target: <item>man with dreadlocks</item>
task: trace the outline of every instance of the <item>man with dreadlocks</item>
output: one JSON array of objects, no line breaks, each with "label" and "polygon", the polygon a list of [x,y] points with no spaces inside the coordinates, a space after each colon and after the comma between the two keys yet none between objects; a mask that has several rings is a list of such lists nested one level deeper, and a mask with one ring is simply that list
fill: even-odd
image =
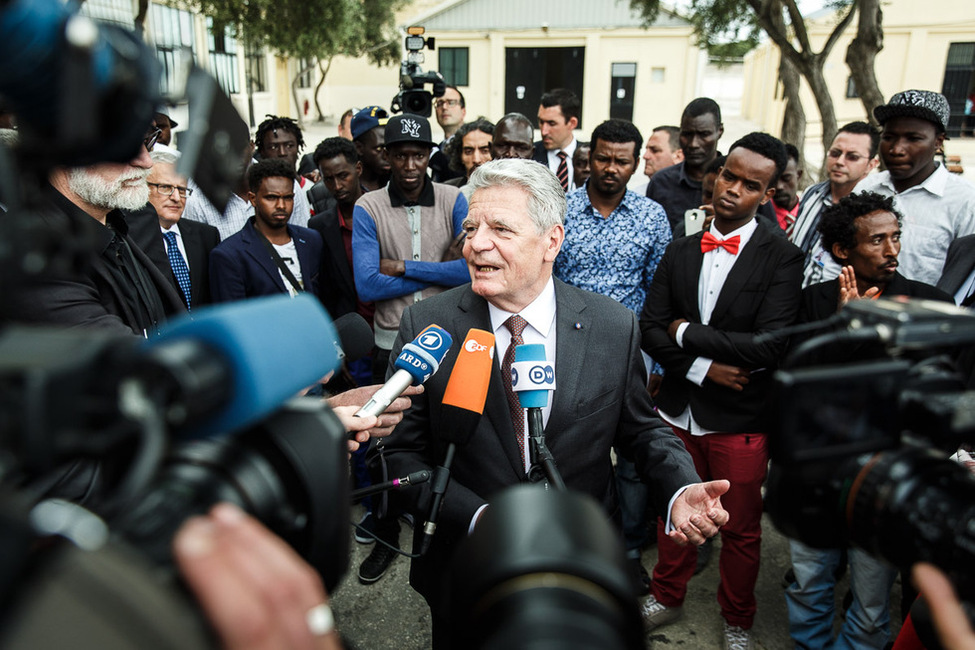
[{"label": "man with dreadlocks", "polygon": [[[304,145],[302,133],[296,122],[292,118],[269,115],[258,127],[255,139],[258,157],[263,160],[278,158],[286,159],[292,169],[296,169],[299,154]],[[306,228],[311,214],[310,206],[305,193],[306,189],[305,185],[311,186],[311,181],[298,174],[295,182],[294,203],[290,224]]]}]

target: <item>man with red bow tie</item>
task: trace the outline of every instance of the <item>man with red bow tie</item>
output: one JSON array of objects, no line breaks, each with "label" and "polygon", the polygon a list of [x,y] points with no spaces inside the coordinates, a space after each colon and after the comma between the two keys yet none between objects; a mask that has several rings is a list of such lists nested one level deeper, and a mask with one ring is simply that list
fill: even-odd
[{"label": "man with red bow tie", "polygon": [[[762,502],[760,490],[767,466],[767,404],[772,384],[772,374],[787,344],[785,338],[757,343],[755,335],[789,326],[797,318],[802,274],[802,252],[792,244],[759,226],[755,218],[758,207],[771,199],[788,157],[782,142],[765,133],[752,133],[734,143],[715,183],[713,203],[715,217],[709,231],[675,240],[660,261],[641,316],[644,348],[666,371],[655,398],[659,413],[685,443],[703,480],[730,479],[732,489],[722,498],[731,519],[722,532],[718,599],[725,622],[725,647],[751,647],[750,631],[756,610],[754,589],[759,567]],[[679,619],[687,584],[695,569],[696,554],[671,544],[658,528],[659,559],[653,573],[652,592],[643,606],[645,623],[651,629]]]}]

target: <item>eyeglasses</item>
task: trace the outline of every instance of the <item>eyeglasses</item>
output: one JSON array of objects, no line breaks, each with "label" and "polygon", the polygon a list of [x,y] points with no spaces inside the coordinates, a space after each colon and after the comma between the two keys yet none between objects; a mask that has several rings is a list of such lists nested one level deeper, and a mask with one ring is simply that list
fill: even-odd
[{"label": "eyeglasses", "polygon": [[151,127],[144,138],[143,142],[146,149],[149,153],[153,150],[154,146],[162,134],[162,130],[157,127]]},{"label": "eyeglasses", "polygon": [[279,151],[284,152],[289,152],[295,150],[297,147],[297,143],[292,141],[287,141],[289,142],[267,144],[265,148],[271,153],[275,153]]},{"label": "eyeglasses", "polygon": [[154,187],[157,193],[167,197],[171,196],[174,190],[178,191],[180,197],[185,198],[193,193],[193,190],[187,187],[181,186],[176,186],[168,184],[161,184],[149,182],[148,185]]},{"label": "eyeglasses", "polygon": [[453,107],[460,105],[460,100],[456,99],[437,99],[434,104],[437,109],[442,108],[446,106]]},{"label": "eyeglasses", "polygon": [[827,156],[832,159],[837,159],[844,157],[848,162],[855,163],[864,158],[862,155],[852,151],[846,152],[836,149],[832,149],[827,152]]}]

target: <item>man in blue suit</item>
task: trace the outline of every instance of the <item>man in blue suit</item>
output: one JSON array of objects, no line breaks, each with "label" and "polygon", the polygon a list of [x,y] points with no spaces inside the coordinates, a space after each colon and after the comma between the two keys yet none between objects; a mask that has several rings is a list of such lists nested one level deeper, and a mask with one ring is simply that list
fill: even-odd
[{"label": "man in blue suit", "polygon": [[321,237],[316,231],[287,223],[293,209],[295,170],[281,159],[271,159],[255,163],[248,172],[249,200],[254,207],[255,215],[250,218],[240,232],[226,239],[212,251],[210,259],[211,292],[214,302],[223,302],[258,296],[288,293],[294,296],[301,292],[316,292],[323,244]]}]

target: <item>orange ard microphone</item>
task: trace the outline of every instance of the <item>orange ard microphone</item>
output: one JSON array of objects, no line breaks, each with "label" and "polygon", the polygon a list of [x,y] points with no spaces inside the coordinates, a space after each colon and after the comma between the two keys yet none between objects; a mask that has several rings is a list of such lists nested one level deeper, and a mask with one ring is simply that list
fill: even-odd
[{"label": "orange ard microphone", "polygon": [[483,412],[493,366],[495,336],[490,332],[472,328],[468,332],[465,340],[459,351],[447,384],[443,399],[443,412],[438,433],[439,437],[449,443],[442,465],[435,468],[430,489],[432,494],[430,513],[424,525],[419,553],[423,555],[428,551],[435,532],[443,497],[449,483],[449,473],[457,444],[466,444],[475,430]]}]

